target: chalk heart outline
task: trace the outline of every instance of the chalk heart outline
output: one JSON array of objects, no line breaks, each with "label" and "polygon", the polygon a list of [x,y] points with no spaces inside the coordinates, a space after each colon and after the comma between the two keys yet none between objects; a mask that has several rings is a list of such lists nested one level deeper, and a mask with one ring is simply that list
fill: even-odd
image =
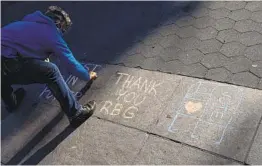
[{"label": "chalk heart outline", "polygon": [[195,102],[189,101],[185,104],[185,108],[187,111],[187,113],[191,114],[196,112],[202,109],[203,106],[201,102]]}]

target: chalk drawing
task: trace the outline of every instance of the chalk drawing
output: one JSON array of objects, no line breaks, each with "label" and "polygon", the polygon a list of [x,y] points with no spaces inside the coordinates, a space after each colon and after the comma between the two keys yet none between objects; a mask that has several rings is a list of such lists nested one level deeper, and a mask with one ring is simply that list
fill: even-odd
[{"label": "chalk drawing", "polygon": [[[222,143],[226,131],[228,127],[231,122],[234,115],[239,106],[242,101],[243,94],[243,90],[241,88],[233,86],[228,86],[222,85],[206,82],[202,82],[200,81],[195,84],[191,85],[187,91],[178,110],[175,110],[175,115],[173,120],[171,124],[168,128],[168,131],[173,133],[181,131],[189,134],[192,139],[198,139],[198,137],[201,133],[197,132],[200,123],[210,125],[217,127],[222,130],[222,131],[218,138],[214,143],[218,145]],[[182,117],[186,119],[191,120],[193,127],[186,129],[179,128],[178,123],[178,118]]]},{"label": "chalk drawing", "polygon": [[[65,80],[66,83],[70,89],[71,89],[75,86],[76,86],[77,83],[80,83],[78,82],[83,80],[81,80],[77,77],[72,75],[69,75]],[[42,92],[40,93],[39,98],[43,98],[47,100],[55,100],[55,98],[52,94],[52,93],[47,86],[46,86]],[[89,71],[93,71],[97,72],[98,69],[102,67],[103,66],[91,63],[82,63],[83,66]],[[73,92],[73,95],[77,98],[81,97],[83,94],[80,92],[75,92],[71,90],[72,94]],[[65,76],[62,77],[65,78]]]},{"label": "chalk drawing", "polygon": [[116,91],[111,95],[114,95],[115,101],[109,101],[111,100],[101,102],[102,108],[101,106],[100,112],[106,115],[117,116],[121,116],[121,117],[126,119],[130,119],[135,117],[135,114],[138,110],[138,106],[142,105],[147,98],[153,96],[155,97],[157,94],[157,88],[163,84],[163,81],[148,80],[147,78],[139,77],[135,76],[125,73],[118,72],[116,82],[113,84],[117,87]]}]

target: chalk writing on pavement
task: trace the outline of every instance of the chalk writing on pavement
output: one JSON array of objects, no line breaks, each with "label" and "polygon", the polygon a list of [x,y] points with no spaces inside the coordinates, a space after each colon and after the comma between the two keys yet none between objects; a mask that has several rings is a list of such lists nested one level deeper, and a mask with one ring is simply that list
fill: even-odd
[{"label": "chalk writing on pavement", "polygon": [[114,100],[115,101],[111,100],[102,101],[102,106],[100,110],[100,112],[101,112],[107,115],[116,116],[121,116],[126,119],[130,119],[134,117],[136,112],[139,111],[139,106],[143,104],[146,100],[150,100],[150,98],[158,96],[157,95],[157,88],[163,84],[163,81],[150,80],[146,78],[131,75],[126,73],[122,73],[118,72],[117,74],[117,78],[114,84],[117,86],[116,90],[113,95]]},{"label": "chalk writing on pavement", "polygon": [[241,88],[233,86],[221,85],[216,84],[207,82],[198,82],[190,87],[185,95],[181,104],[177,110],[175,110],[175,115],[173,120],[171,124],[168,129],[168,131],[173,133],[180,132],[188,134],[192,139],[202,139],[209,138],[213,139],[215,144],[219,145],[222,141],[235,113],[239,106],[242,100],[243,92]]}]

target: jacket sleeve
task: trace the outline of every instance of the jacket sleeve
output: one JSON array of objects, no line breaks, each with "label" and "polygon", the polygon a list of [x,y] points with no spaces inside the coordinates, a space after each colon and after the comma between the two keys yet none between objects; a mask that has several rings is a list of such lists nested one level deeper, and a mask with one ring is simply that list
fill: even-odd
[{"label": "jacket sleeve", "polygon": [[70,73],[78,77],[83,80],[87,81],[90,80],[90,77],[88,69],[87,69],[81,64],[76,60],[71,51],[68,47],[65,41],[59,36],[57,36],[57,39],[52,41],[52,50],[57,57],[59,58],[60,62],[62,62],[63,66],[65,66]]}]

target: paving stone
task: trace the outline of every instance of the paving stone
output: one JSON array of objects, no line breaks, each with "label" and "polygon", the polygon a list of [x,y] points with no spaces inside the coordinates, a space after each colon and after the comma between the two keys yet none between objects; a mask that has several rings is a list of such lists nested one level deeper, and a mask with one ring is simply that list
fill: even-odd
[{"label": "paving stone", "polygon": [[258,86],[258,89],[262,90],[262,80],[261,78]]},{"label": "paving stone", "polygon": [[209,12],[209,16],[215,19],[221,19],[229,16],[230,12],[228,9],[223,8],[219,8],[219,9],[212,10]]},{"label": "paving stone", "polygon": [[199,48],[201,41],[198,39],[194,37],[190,37],[192,38],[186,38],[181,40],[181,44],[180,48],[184,50],[190,50]]},{"label": "paving stone", "polygon": [[201,40],[206,40],[211,39],[216,37],[218,33],[218,31],[212,27],[206,27],[208,28],[200,29],[198,30],[196,34],[196,37],[200,39]]},{"label": "paving stone", "polygon": [[216,69],[212,69],[208,70],[207,74],[206,74],[205,78],[217,81],[220,81],[225,82],[223,81],[228,81],[231,75],[231,73],[227,70],[224,68],[214,68]]},{"label": "paving stone", "polygon": [[219,32],[216,39],[222,42],[222,43],[226,43],[234,41],[238,41],[238,40],[240,33],[233,29],[227,29],[229,30],[224,30]]},{"label": "paving stone", "polygon": [[202,41],[199,48],[204,54],[209,53],[215,52],[219,51],[222,45],[220,42],[215,39],[212,39],[208,40]]},{"label": "paving stone", "polygon": [[46,156],[39,164],[42,165],[102,165],[106,164],[110,165],[127,164],[131,164],[144,142],[147,137],[147,134],[133,129],[123,127],[119,125],[115,124],[95,118],[90,118],[87,122],[77,129],[74,133],[69,136],[60,144],[56,148],[56,149]]},{"label": "paving stone", "polygon": [[206,28],[212,26],[214,24],[215,24],[216,21],[212,18],[208,16],[204,16],[206,17],[197,18],[195,21],[194,26],[197,28]]},{"label": "paving stone", "polygon": [[[163,74],[159,72],[154,72],[145,70],[115,66],[111,66],[109,65],[104,68],[103,73],[100,72],[100,79],[98,78],[92,87],[93,91],[88,92],[81,98],[80,103],[82,103],[91,99],[97,101],[97,108],[93,116],[95,116],[128,126],[138,128],[142,130],[148,131],[149,127],[150,126],[155,123],[159,115],[165,107],[169,97],[170,97],[178,84],[182,80],[181,76],[172,77],[168,74]],[[178,67],[176,64],[172,69]],[[167,65],[162,66],[166,67]]]},{"label": "paving stone", "polygon": [[261,11],[253,12],[251,18],[253,20],[257,22],[262,23],[262,9]]},{"label": "paving stone", "polygon": [[209,12],[209,9],[208,9],[204,7],[200,8],[198,8],[192,11],[191,15],[194,17],[198,18],[206,16],[208,16]]},{"label": "paving stone", "polygon": [[235,21],[231,19],[227,18],[223,18],[223,19],[216,20],[215,24],[212,25],[213,27],[220,31],[223,30],[232,28],[234,25]]},{"label": "paving stone", "polygon": [[262,61],[262,55],[261,57],[262,53],[262,45],[260,44],[261,45],[257,45],[251,46],[246,49],[244,54],[245,56],[253,61]]},{"label": "paving stone", "polygon": [[179,48],[181,47],[181,40],[178,36],[174,35],[170,35],[165,37],[158,43],[163,47],[165,48],[168,47],[175,46]]},{"label": "paving stone", "polygon": [[232,1],[231,2],[227,2],[225,6],[225,8],[229,9],[230,10],[235,10],[242,9],[246,6],[246,2],[240,1],[234,1],[236,2]]},{"label": "paving stone", "polygon": [[159,33],[153,33],[146,35],[144,39],[141,41],[146,45],[150,45],[148,46],[156,44],[163,38],[161,34]]},{"label": "paving stone", "polygon": [[179,18],[176,22],[176,26],[177,25],[180,27],[189,26],[193,24],[195,20],[193,17],[189,16],[187,16]]},{"label": "paving stone", "polygon": [[247,86],[249,87],[256,88],[258,84],[259,80],[258,77],[257,77],[249,72],[244,72],[242,73],[238,73],[233,75],[232,79],[232,83],[236,84],[237,85]]},{"label": "paving stone", "polygon": [[251,20],[239,20],[241,21],[237,21],[235,24],[234,29],[235,29],[240,32],[244,32],[253,31],[259,28],[258,25],[259,27],[258,23],[255,22]]},{"label": "paving stone", "polygon": [[178,32],[179,28],[177,25],[173,24],[170,25],[162,26],[159,28],[158,27],[158,31],[162,36],[166,36],[176,34]]},{"label": "paving stone", "polygon": [[212,1],[208,2],[205,2],[205,6],[208,8],[212,9],[216,9],[225,7],[226,3],[221,1],[216,1],[210,2]]},{"label": "paving stone", "polygon": [[255,61],[257,62],[253,62],[251,66],[250,71],[257,76],[261,78],[262,78],[262,61]]},{"label": "paving stone", "polygon": [[189,51],[181,52],[178,54],[179,59],[182,63],[186,64],[186,65],[195,63],[200,62],[204,55],[200,51],[196,50],[187,50]]},{"label": "paving stone", "polygon": [[170,73],[181,74],[185,67],[185,65],[181,62],[177,60],[173,60],[175,61],[170,61],[165,63],[161,68],[160,71],[166,72]]},{"label": "paving stone", "polygon": [[147,58],[150,57],[155,57],[159,55],[160,53],[164,48],[157,44],[155,45],[149,46],[145,46],[144,49],[143,48],[141,54]]},{"label": "paving stone", "polygon": [[206,54],[202,60],[201,61],[201,65],[202,63],[205,67],[210,68],[215,68],[223,66],[228,60],[229,59],[222,54],[218,52],[216,53],[214,53]]},{"label": "paving stone", "polygon": [[262,10],[262,6],[261,2],[258,1],[254,2],[256,1],[252,2],[248,2],[245,8],[248,10],[253,11],[251,12]]},{"label": "paving stone", "polygon": [[134,44],[130,47],[128,49],[127,47],[127,51],[126,49],[124,54],[128,55],[132,55],[141,53],[144,46],[145,45],[139,42]]},{"label": "paving stone", "polygon": [[261,142],[262,138],[262,125],[260,124],[258,131],[257,131],[255,139],[253,144],[252,145],[250,152],[247,159],[247,163],[251,165],[260,165],[262,162],[262,140]]},{"label": "paving stone", "polygon": [[181,74],[185,75],[192,76],[200,78],[203,78],[207,72],[207,68],[206,68],[202,65],[203,64],[197,63],[193,64],[184,66],[183,71],[182,69]]},{"label": "paving stone", "polygon": [[229,43],[223,44],[222,49],[221,47],[220,52],[227,56],[228,57],[238,56],[243,55],[245,50],[246,46],[238,42],[233,42]]},{"label": "paving stone", "polygon": [[177,33],[178,36],[182,38],[185,38],[197,36],[195,35],[197,34],[199,30],[196,28],[192,26],[188,26],[190,27],[184,27],[179,29]]},{"label": "paving stone", "polygon": [[228,164],[237,164],[232,161],[218,157],[209,153],[180,144],[154,136],[149,136],[148,140],[143,147],[140,153],[136,159],[134,163],[134,164],[143,165],[195,165],[193,164],[200,165],[213,165],[219,164],[217,165]]},{"label": "paving stone", "polygon": [[5,120],[1,121],[1,128],[2,126],[1,135],[1,162],[6,163],[10,161],[16,156],[18,152],[22,150],[29,145],[32,140],[46,125],[50,123],[52,119],[58,115],[60,111],[60,107],[52,105],[44,104],[40,103],[35,107],[29,106],[20,112],[16,112],[8,116]]},{"label": "paving stone", "polygon": [[163,65],[165,65],[165,63],[163,59],[159,57],[156,57],[152,58],[148,58],[143,62],[141,66],[143,69],[151,70],[155,71],[153,70],[160,70]]},{"label": "paving stone", "polygon": [[251,62],[250,60],[246,58],[241,56],[242,57],[237,57],[231,58],[231,61],[230,59],[231,62],[227,62],[227,64],[225,66],[227,69],[233,73],[237,73],[247,71],[249,71],[249,67],[250,68],[252,64],[252,60]]},{"label": "paving stone", "polygon": [[262,44],[262,35],[260,33],[256,32],[247,32],[243,33],[239,36],[239,40],[241,43],[246,45],[249,46],[260,44]]},{"label": "paving stone", "polygon": [[121,62],[124,63],[126,66],[131,67],[135,67],[142,66],[142,64],[145,60],[146,58],[141,54],[135,54],[133,55],[125,56],[124,60]]},{"label": "paving stone", "polygon": [[170,104],[160,116],[157,124],[151,127],[152,132],[180,142],[188,144],[193,146],[220,154],[239,161],[244,161],[248,151],[262,114],[261,110],[262,106],[261,102],[262,96],[262,92],[258,90],[214,82],[194,79],[190,78],[185,78],[174,93],[173,98],[170,98]]},{"label": "paving stone", "polygon": [[160,54],[160,57],[165,61],[169,61],[178,59],[178,56],[181,51],[182,53],[182,49],[172,46],[170,47],[164,48]]},{"label": "paving stone", "polygon": [[236,21],[248,19],[251,17],[251,12],[249,10],[243,9],[239,9],[241,10],[236,10],[230,13],[229,18],[230,18]]}]

